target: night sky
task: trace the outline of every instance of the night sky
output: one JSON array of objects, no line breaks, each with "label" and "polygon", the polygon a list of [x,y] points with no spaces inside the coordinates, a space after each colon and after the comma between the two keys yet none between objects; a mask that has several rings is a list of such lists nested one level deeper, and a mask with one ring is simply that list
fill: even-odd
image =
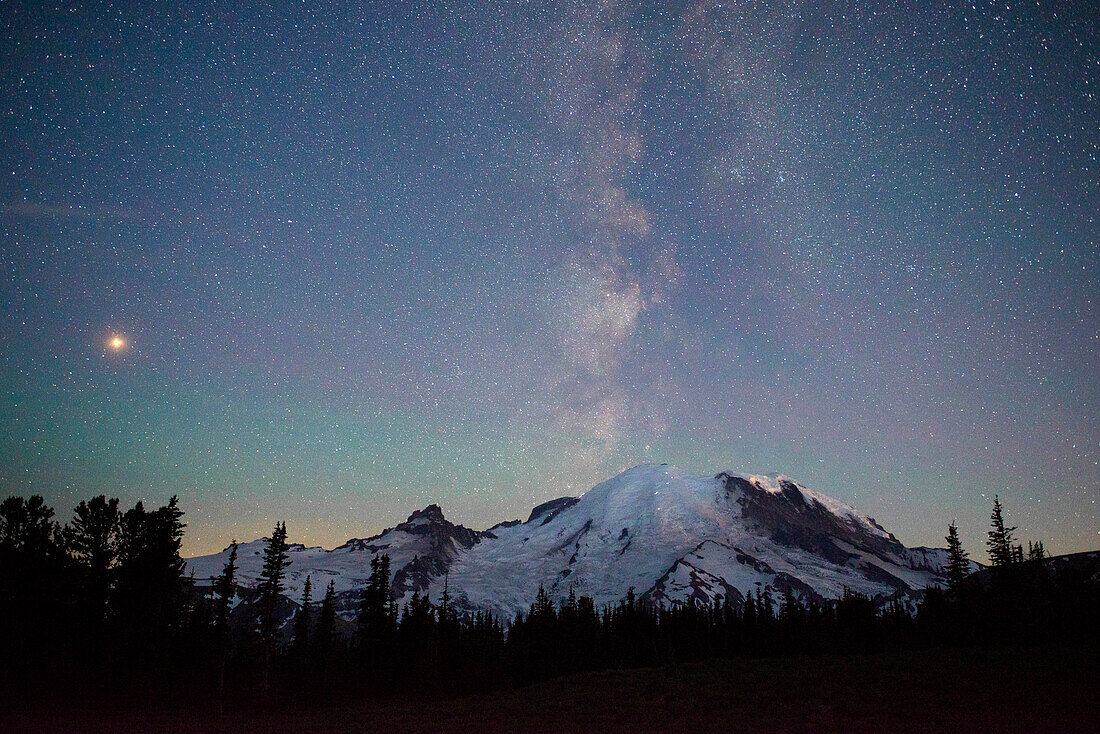
[{"label": "night sky", "polygon": [[1100,166],[1100,15],[1090,3],[773,2],[364,2],[40,3],[3,1],[0,17],[0,495],[41,493],[66,521],[78,500],[100,493],[159,504],[178,493],[189,525],[184,554],[206,553],[266,534],[284,518],[292,541],[329,546],[391,526],[433,501],[454,521],[481,529],[649,460],[693,471],[783,472],[874,517],[908,545],[940,545],[952,519],[979,561],[994,492],[1023,540],[1041,540],[1055,554],[1100,547],[1100,315]]}]

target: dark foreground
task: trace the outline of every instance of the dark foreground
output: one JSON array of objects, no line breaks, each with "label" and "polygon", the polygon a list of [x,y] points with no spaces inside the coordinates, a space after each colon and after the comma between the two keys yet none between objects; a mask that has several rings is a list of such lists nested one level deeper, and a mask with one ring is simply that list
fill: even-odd
[{"label": "dark foreground", "polygon": [[585,674],[493,694],[414,702],[361,702],[278,711],[261,709],[217,714],[216,707],[203,703],[171,711],[31,712],[0,714],[0,731],[215,731],[234,732],[333,731],[437,732],[504,731],[543,732],[586,731],[873,732],[1100,732],[1100,645],[1094,640],[1081,644],[1005,650],[934,650],[925,652],[794,660],[718,661],[662,668]]}]

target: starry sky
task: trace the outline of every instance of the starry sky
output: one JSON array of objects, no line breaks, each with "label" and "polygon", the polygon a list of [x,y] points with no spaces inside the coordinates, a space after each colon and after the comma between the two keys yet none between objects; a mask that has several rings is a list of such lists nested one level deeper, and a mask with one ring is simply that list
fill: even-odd
[{"label": "starry sky", "polygon": [[65,521],[78,500],[100,493],[159,504],[178,494],[189,524],[184,555],[214,552],[286,520],[292,541],[331,546],[379,531],[433,501],[454,521],[481,529],[649,460],[692,471],[783,472],[874,517],[908,545],[940,545],[951,520],[980,561],[994,492],[1021,536],[1057,553],[1100,548],[1100,339],[1097,212],[1100,208],[1100,15],[1085,2],[886,3],[575,0],[571,2],[1,2],[0,15],[0,495],[41,493]]}]

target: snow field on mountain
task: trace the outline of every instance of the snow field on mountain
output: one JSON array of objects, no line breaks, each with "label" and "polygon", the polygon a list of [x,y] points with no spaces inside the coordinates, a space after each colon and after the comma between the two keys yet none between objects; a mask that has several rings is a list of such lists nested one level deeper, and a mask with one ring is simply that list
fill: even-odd
[{"label": "snow field on mountain", "polygon": [[[734,587],[741,594],[788,585],[829,598],[841,597],[845,589],[885,598],[898,588],[917,591],[936,581],[945,556],[941,549],[907,549],[874,522],[843,503],[811,491],[783,477],[753,476],[750,480],[697,476],[664,465],[646,464],[631,469],[596,486],[575,500],[562,499],[536,509],[528,522],[497,526],[481,534],[448,523],[437,506],[416,513],[406,522],[365,540],[352,540],[333,550],[291,546],[285,594],[296,601],[308,574],[312,576],[316,599],[331,579],[338,594],[364,587],[369,576],[370,560],[376,553],[389,553],[394,574],[420,558],[420,578],[436,602],[445,588],[461,608],[486,609],[508,616],[528,608],[541,584],[555,600],[566,597],[571,585],[576,594],[591,596],[598,606],[618,601],[631,589],[662,602],[692,599],[706,602]],[[255,585],[262,568],[263,540],[239,545],[238,584]],[[229,551],[188,561],[200,581],[220,574]],[[401,587],[402,603],[411,595],[411,586]]]}]

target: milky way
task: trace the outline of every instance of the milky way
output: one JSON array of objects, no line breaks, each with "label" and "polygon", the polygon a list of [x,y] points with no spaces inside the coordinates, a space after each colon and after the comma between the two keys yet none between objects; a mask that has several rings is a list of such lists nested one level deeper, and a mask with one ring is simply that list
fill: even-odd
[{"label": "milky way", "polygon": [[971,552],[980,555],[993,493],[999,493],[1020,534],[1058,552],[1096,548],[1100,491],[1096,212],[1100,207],[1097,33],[1084,6],[989,3],[952,7],[798,2],[603,2],[152,7],[0,3],[0,262],[5,276],[0,291],[0,492],[44,495],[64,520],[78,500],[99,493],[156,503],[178,493],[190,524],[186,551],[199,554],[262,535],[284,518],[293,540],[330,545],[373,533],[432,501],[473,528],[525,515],[536,502],[574,493],[641,461],[669,462],[691,471],[784,472],[875,517],[908,545],[937,544],[955,519]]}]

